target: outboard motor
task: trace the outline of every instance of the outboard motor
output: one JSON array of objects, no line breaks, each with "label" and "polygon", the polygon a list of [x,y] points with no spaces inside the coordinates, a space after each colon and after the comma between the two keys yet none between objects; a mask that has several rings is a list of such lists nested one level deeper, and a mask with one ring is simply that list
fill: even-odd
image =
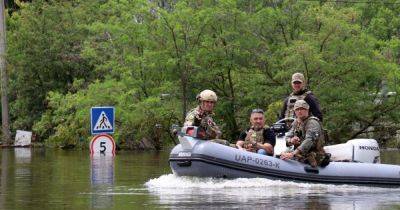
[{"label": "outboard motor", "polygon": [[355,139],[345,142],[347,143],[334,145],[324,147],[324,151],[331,154],[331,161],[357,162],[372,163],[380,163],[380,151],[378,143],[375,139]]},{"label": "outboard motor", "polygon": [[278,123],[274,123],[271,127],[271,128],[274,132],[277,137],[281,137],[284,136],[286,131],[288,130],[287,127],[286,123],[282,122]]}]

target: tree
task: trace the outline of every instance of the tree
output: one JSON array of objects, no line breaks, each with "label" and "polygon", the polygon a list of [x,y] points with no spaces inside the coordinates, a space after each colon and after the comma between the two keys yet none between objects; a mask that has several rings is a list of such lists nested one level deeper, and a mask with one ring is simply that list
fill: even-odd
[{"label": "tree", "polygon": [[4,1],[2,1],[0,7],[0,60],[1,82],[1,93],[2,115],[2,138],[4,141],[4,145],[8,145],[11,143],[11,139],[9,121],[9,112],[8,105],[9,107],[8,98],[8,75],[6,67],[6,55],[5,57],[6,51],[6,23],[5,19],[6,15],[5,12]]},{"label": "tree", "polygon": [[[357,137],[373,137],[385,142],[389,133],[398,130],[400,118],[398,94],[384,94],[399,91],[400,40],[398,36],[398,6],[385,3],[357,4],[323,1],[248,1],[234,0],[212,1],[128,1],[74,1],[70,2],[40,1],[23,4],[19,10],[13,14],[9,22],[11,45],[8,49],[11,70],[10,97],[13,128],[33,128],[44,138],[57,143],[77,140],[78,136],[87,137],[85,114],[90,106],[105,105],[115,105],[121,112],[116,136],[122,140],[136,141],[143,138],[154,136],[154,125],[163,125],[164,136],[168,136],[167,129],[172,123],[181,123],[188,109],[196,105],[195,95],[203,89],[214,89],[219,97],[215,119],[224,131],[224,138],[234,141],[239,131],[248,125],[248,116],[251,109],[262,108],[267,110],[267,120],[269,124],[276,120],[284,98],[291,92],[290,77],[295,72],[303,72],[306,76],[309,87],[319,99],[324,115],[324,126],[329,129],[333,141],[338,142]],[[115,90],[119,96],[110,96],[111,90]],[[103,95],[108,101],[95,98]]]},{"label": "tree", "polygon": [[[75,9],[75,5],[71,2],[41,1],[36,1],[31,3],[25,3],[21,4],[21,9],[13,13],[8,23],[9,45],[7,52],[10,70],[10,97],[11,107],[10,111],[13,129],[25,129],[30,130],[34,122],[39,119],[46,108],[46,96],[48,91],[58,91],[66,93],[72,85],[74,79],[78,79],[85,78],[89,83],[94,77],[92,68],[87,61],[82,58],[80,54],[87,31],[84,27],[86,21],[90,22],[92,18],[85,18],[89,14],[83,13],[82,8]],[[83,8],[91,8],[83,5]]]}]

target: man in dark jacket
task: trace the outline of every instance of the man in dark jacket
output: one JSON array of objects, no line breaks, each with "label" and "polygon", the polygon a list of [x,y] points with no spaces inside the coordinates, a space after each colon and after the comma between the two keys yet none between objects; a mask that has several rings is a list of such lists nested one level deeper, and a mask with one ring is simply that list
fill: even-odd
[{"label": "man in dark jacket", "polygon": [[303,100],[307,102],[307,103],[310,107],[310,113],[311,115],[316,117],[322,122],[323,118],[318,99],[317,99],[311,91],[306,88],[306,82],[303,74],[301,73],[295,73],[292,75],[292,79],[291,84],[293,92],[285,99],[279,119],[288,118],[295,118],[294,107],[295,102],[299,100]]}]

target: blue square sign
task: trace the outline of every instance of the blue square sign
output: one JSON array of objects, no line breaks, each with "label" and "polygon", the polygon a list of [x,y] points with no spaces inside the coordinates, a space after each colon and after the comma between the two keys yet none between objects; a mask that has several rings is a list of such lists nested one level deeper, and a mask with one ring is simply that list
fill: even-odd
[{"label": "blue square sign", "polygon": [[92,107],[91,110],[91,131],[92,135],[96,134],[105,133],[114,133],[114,129],[115,117],[114,119],[115,113],[115,108],[113,107]]}]

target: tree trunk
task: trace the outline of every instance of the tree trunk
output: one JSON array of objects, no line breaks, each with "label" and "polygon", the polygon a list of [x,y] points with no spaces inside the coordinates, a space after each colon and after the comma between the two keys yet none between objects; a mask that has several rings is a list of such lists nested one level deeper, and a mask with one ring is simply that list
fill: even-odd
[{"label": "tree trunk", "polygon": [[[231,138],[233,140],[237,137],[238,131],[238,127],[235,115],[236,111],[235,108],[236,100],[235,95],[234,86],[231,73],[232,65],[228,70],[228,80],[230,95],[230,110],[232,118],[230,119],[232,119]],[[232,55],[232,59],[233,61],[233,57]]]},{"label": "tree trunk", "polygon": [[2,130],[4,145],[8,145],[11,144],[11,138],[9,126],[9,121],[8,98],[8,76],[6,68],[6,57],[5,59],[6,51],[6,35],[5,14],[4,1],[1,1],[0,10],[0,60],[1,82],[1,93],[2,115]]},{"label": "tree trunk", "polygon": [[181,78],[182,97],[182,117],[183,123],[185,120],[186,114],[187,108],[188,110],[187,105],[188,98],[187,95],[187,81],[188,83],[187,73],[185,69],[184,69],[182,70],[181,71],[181,75],[180,80]]}]

